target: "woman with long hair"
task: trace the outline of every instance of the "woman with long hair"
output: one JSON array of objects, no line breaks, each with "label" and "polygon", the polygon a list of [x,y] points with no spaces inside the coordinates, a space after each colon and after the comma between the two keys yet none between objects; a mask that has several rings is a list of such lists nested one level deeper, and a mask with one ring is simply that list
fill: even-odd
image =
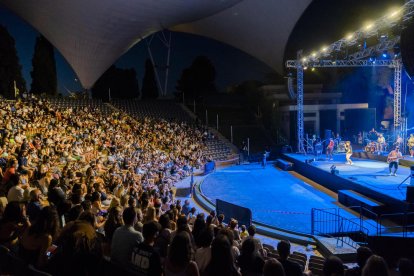
[{"label": "woman with long hair", "polygon": [[199,276],[199,271],[196,263],[192,259],[193,255],[190,238],[188,232],[179,232],[174,238],[170,246],[167,258],[165,262],[164,271],[164,275],[167,276],[187,275],[190,276]]},{"label": "woman with long hair", "polygon": [[227,236],[223,235],[224,234],[220,234],[212,241],[211,252],[211,259],[205,270],[206,275],[213,276],[242,276],[238,270],[235,265],[232,250],[232,246]]},{"label": "woman with long hair", "polygon": [[37,218],[33,223],[23,234],[20,239],[19,248],[19,256],[28,263],[40,268],[44,267],[47,262],[47,251],[51,246],[57,235],[59,227],[59,223],[58,212],[54,206],[47,206],[41,210]]}]

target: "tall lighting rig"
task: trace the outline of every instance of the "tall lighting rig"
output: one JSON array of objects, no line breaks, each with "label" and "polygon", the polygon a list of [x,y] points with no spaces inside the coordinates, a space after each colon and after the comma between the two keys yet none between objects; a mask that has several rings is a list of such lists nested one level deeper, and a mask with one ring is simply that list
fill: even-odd
[{"label": "tall lighting rig", "polygon": [[[358,67],[385,66],[394,68],[394,126],[395,130],[399,129],[401,121],[401,82],[402,62],[400,57],[396,52],[392,60],[378,60],[370,58],[376,54],[395,48],[400,41],[400,33],[395,34],[395,30],[400,31],[414,15],[414,0],[410,0],[406,4],[375,21],[367,24],[362,28],[327,46],[323,46],[320,50],[311,52],[306,55],[299,51],[296,60],[288,60],[285,67],[296,69],[297,73],[296,80],[297,88],[297,126],[298,152],[305,153],[304,148],[304,127],[303,104],[303,71],[308,67],[316,68],[329,67]],[[374,45],[369,45],[365,44],[370,40],[377,40]],[[368,60],[363,60],[369,58]]]}]

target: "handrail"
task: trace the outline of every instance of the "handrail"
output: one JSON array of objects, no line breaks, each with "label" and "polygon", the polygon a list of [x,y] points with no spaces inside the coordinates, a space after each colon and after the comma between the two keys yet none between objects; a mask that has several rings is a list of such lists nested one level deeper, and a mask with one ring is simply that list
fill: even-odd
[{"label": "handrail", "polygon": [[316,208],[312,208],[312,212],[311,231],[313,235],[318,234],[338,239],[337,240],[337,245],[341,242],[341,247],[344,243],[352,247],[357,249],[358,245],[350,236],[357,236],[358,238],[362,238],[363,242],[366,242],[367,240],[369,230],[365,227],[359,223],[357,223],[352,220],[340,215],[339,212],[339,208],[320,209]]}]

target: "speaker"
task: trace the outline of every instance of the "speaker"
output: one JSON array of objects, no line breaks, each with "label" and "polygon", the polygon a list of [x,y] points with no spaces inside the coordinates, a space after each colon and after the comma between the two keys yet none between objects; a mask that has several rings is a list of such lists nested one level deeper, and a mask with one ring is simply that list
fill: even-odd
[{"label": "speaker", "polygon": [[400,42],[401,55],[403,63],[407,73],[410,77],[414,77],[414,21],[411,19],[407,25],[405,29],[402,30]]},{"label": "speaker", "polygon": [[406,200],[406,201],[410,203],[414,203],[414,186],[409,185],[408,187],[407,185]]}]

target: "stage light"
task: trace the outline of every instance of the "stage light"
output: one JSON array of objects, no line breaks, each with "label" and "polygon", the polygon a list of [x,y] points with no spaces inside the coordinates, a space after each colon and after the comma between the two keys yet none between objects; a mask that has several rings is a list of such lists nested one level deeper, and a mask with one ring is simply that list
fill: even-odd
[{"label": "stage light", "polygon": [[397,17],[400,13],[401,10],[399,9],[394,9],[389,13],[388,18],[393,19]]},{"label": "stage light", "polygon": [[365,25],[364,29],[367,31],[368,31],[373,28],[374,25],[371,23],[367,23],[369,24]]},{"label": "stage light", "polygon": [[307,70],[309,68],[306,66],[302,69]]},{"label": "stage light", "polygon": [[389,57],[388,53],[386,52],[388,51],[384,51],[382,54],[382,57],[385,59]]},{"label": "stage light", "polygon": [[315,68],[313,66],[311,70],[313,73],[315,70]]},{"label": "stage light", "polygon": [[326,47],[322,47],[321,51],[324,52],[325,52],[329,49]]},{"label": "stage light", "polygon": [[316,55],[316,52],[314,52],[310,55],[312,55],[312,57],[316,57],[317,53]]},{"label": "stage light", "polygon": [[302,58],[302,62],[306,62],[307,60],[307,58]]},{"label": "stage light", "polygon": [[347,40],[349,41],[353,39],[354,38],[354,34],[348,34],[346,37]]}]

